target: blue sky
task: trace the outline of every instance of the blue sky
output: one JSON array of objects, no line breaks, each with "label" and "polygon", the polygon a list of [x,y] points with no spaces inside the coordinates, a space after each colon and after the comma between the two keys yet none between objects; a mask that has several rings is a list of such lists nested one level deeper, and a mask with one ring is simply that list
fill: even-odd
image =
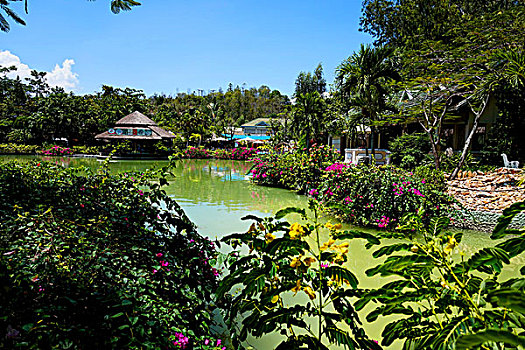
[{"label": "blue sky", "polygon": [[263,84],[287,94],[293,94],[295,79],[300,71],[313,71],[319,62],[323,63],[327,83],[332,83],[335,69],[340,62],[347,57],[363,43],[371,42],[369,35],[358,32],[361,0],[286,0],[282,1],[200,0],[142,0],[142,6],[118,15],[111,14],[108,0],[29,0],[29,14],[24,14],[21,6],[13,7],[28,22],[25,27],[12,23],[10,33],[0,33],[0,66],[12,62],[20,66],[20,75],[32,69],[49,72],[50,80],[54,85],[61,85],[79,94],[99,91],[102,84],[143,89],[147,95],[158,93],[173,94],[189,90],[226,88],[230,82],[235,86],[257,87]]}]

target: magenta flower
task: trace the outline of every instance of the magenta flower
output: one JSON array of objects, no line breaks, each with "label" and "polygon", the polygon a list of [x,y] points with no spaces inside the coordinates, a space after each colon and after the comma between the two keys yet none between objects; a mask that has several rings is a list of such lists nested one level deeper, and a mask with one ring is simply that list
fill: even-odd
[{"label": "magenta flower", "polygon": [[162,257],[163,255],[163,254],[159,252],[159,253],[156,254],[157,257]]}]

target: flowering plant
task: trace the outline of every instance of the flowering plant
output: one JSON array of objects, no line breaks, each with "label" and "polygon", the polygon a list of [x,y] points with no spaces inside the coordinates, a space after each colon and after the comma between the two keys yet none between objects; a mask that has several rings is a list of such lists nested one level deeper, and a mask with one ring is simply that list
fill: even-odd
[{"label": "flowering plant", "polygon": [[42,154],[44,155],[59,156],[63,156],[72,155],[74,152],[72,148],[63,147],[55,145],[48,149],[44,150],[42,150]]},{"label": "flowering plant", "polygon": [[[289,208],[281,210],[274,217],[262,219],[254,216],[245,217],[254,221],[246,233],[232,234],[222,239],[236,250],[227,255],[227,268],[231,273],[222,280],[217,292],[218,300],[230,307],[225,317],[232,331],[240,321],[240,331],[234,335],[234,345],[244,341],[249,333],[256,338],[278,330],[285,338],[277,348],[296,349],[306,345],[311,349],[328,349],[331,343],[353,348],[380,349],[377,343],[367,337],[348,298],[357,290],[358,281],[354,274],[343,264],[349,257],[349,243],[342,240],[352,237],[364,238],[371,244],[380,243],[374,236],[364,233],[342,231],[340,224],[321,224],[318,217],[318,205],[311,200],[309,206],[314,218],[308,219],[305,209]],[[299,214],[304,223],[296,222],[292,224],[278,220],[292,213]],[[238,246],[245,246],[249,254],[238,256]]]},{"label": "flowering plant", "polygon": [[219,272],[213,268],[216,252],[213,243],[198,234],[195,227],[174,200],[165,194],[161,186],[167,184],[168,168],[136,174],[127,173],[112,175],[103,167],[98,173],[87,169],[65,169],[46,162],[35,162],[24,164],[9,162],[0,164],[0,214],[2,221],[0,240],[0,307],[2,311],[0,329],[10,329],[8,336],[0,335],[0,348],[30,347],[35,348],[67,347],[74,348],[175,348],[204,346],[205,340],[217,342],[209,329],[212,319],[212,296]]}]

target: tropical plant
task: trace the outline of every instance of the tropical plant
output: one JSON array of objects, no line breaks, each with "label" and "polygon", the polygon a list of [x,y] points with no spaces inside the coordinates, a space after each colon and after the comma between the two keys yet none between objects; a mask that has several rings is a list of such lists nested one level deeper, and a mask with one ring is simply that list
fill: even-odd
[{"label": "tropical plant", "polygon": [[62,168],[51,163],[34,161],[26,164],[11,162],[0,164],[0,271],[0,328],[5,331],[0,338],[0,348],[116,348],[168,348],[221,349],[209,327],[212,323],[212,295],[219,272],[212,267],[216,254],[213,243],[198,234],[195,227],[174,200],[166,195],[162,187],[170,176],[168,168],[143,173],[110,175],[106,167],[95,173],[86,168]]},{"label": "tropical plant", "polygon": [[[389,346],[395,340],[403,339],[405,349],[521,349],[525,341],[524,333],[525,329],[525,277],[502,279],[500,274],[505,265],[525,250],[525,229],[509,229],[512,218],[525,209],[525,201],[506,208],[490,238],[497,240],[511,236],[500,243],[480,250],[468,257],[460,249],[462,233],[444,231],[449,223],[449,218],[433,218],[429,227],[422,224],[423,211],[407,214],[400,229],[415,231],[420,238],[410,242],[401,242],[381,247],[372,254],[376,258],[387,257],[384,262],[366,271],[368,276],[396,277],[379,288],[360,291],[362,297],[354,305],[357,311],[372,303],[377,307],[367,315],[367,321],[373,322],[381,316],[397,316],[395,320],[390,322],[384,327],[382,345]],[[401,234],[391,234],[387,237],[403,238]],[[525,275],[525,268],[521,267],[521,275]]]},{"label": "tropical plant", "polygon": [[[19,2],[23,0],[0,0],[0,8],[5,14],[0,13],[0,31],[9,32],[10,26],[5,17],[6,16],[11,18],[17,23],[22,25],[26,25],[25,21],[10,8],[10,3]],[[131,10],[135,6],[141,5],[141,3],[137,1],[133,0],[111,0],[110,6],[113,13],[117,14],[121,11],[126,11]],[[28,12],[28,0],[24,0],[25,11],[26,15]],[[93,1],[95,0],[88,0]]]},{"label": "tropical plant", "polygon": [[315,91],[304,94],[300,94],[297,98],[296,104],[293,109],[294,110],[292,128],[302,144],[305,145],[307,150],[310,148],[311,143],[311,139],[318,139],[321,135],[325,128],[324,123],[326,108],[326,104],[324,100],[318,92]]},{"label": "tropical plant", "polygon": [[[349,231],[339,232],[340,224],[333,225],[329,223],[323,226],[319,221],[317,204],[311,200],[308,204],[314,218],[308,220],[305,209],[292,208],[282,209],[273,217],[264,219],[249,215],[243,219],[255,221],[247,232],[229,235],[221,240],[235,248],[225,259],[230,274],[223,279],[217,291],[217,298],[227,306],[226,320],[234,334],[234,345],[237,346],[250,335],[257,337],[279,332],[284,338],[275,349],[328,349],[331,343],[354,349],[381,349],[374,341],[368,338],[361,326],[358,316],[348,298],[357,289],[358,281],[354,274],[342,264],[347,260],[348,243],[340,241],[352,237],[366,238],[373,245],[380,241],[368,234]],[[300,215],[305,224],[278,221],[291,213]],[[329,230],[327,242],[320,237]],[[249,250],[248,254],[238,253]]]},{"label": "tropical plant", "polygon": [[374,136],[376,123],[384,112],[388,110],[394,110],[394,107],[387,102],[387,84],[391,81],[400,79],[393,60],[393,49],[382,46],[373,47],[369,45],[362,44],[359,51],[355,53],[340,64],[336,71],[336,87],[341,91],[341,98],[345,100],[345,108],[357,108],[359,115],[362,124],[371,126],[371,137],[370,146],[374,155]]}]

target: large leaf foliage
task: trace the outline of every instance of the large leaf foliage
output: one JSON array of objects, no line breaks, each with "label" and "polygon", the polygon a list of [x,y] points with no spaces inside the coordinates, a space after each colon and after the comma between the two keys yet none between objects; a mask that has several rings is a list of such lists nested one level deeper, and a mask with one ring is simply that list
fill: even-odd
[{"label": "large leaf foliage", "polygon": [[368,276],[397,276],[397,279],[377,289],[358,291],[361,296],[354,306],[359,311],[371,302],[375,307],[366,317],[370,323],[382,316],[397,315],[396,320],[386,325],[382,333],[382,344],[388,346],[398,339],[404,340],[404,349],[521,349],[524,343],[525,321],[525,278],[518,278],[502,281],[499,276],[503,268],[510,263],[510,259],[523,253],[525,249],[523,230],[507,230],[512,218],[525,209],[525,203],[516,203],[503,212],[491,238],[498,239],[510,234],[520,234],[493,246],[481,249],[468,258],[463,257],[463,253],[458,251],[462,234],[445,232],[447,219],[433,219],[428,227],[421,224],[421,215],[411,215],[403,229],[415,229],[421,238],[410,243],[395,243],[379,248],[373,253],[374,257],[387,257],[383,262],[367,271]]},{"label": "large leaf foliage", "polygon": [[[218,301],[227,305],[226,321],[234,331],[234,344],[239,347],[248,335],[259,337],[279,331],[284,338],[276,349],[298,349],[306,347],[313,349],[328,349],[330,344],[337,344],[350,349],[379,349],[378,345],[368,338],[363,330],[358,316],[349,300],[358,285],[357,277],[341,264],[346,260],[347,244],[338,241],[338,235],[369,239],[375,243],[376,239],[368,235],[348,232],[338,233],[335,225],[327,225],[331,234],[331,239],[326,243],[319,242],[319,231],[325,229],[318,222],[316,213],[313,221],[307,221],[306,210],[297,208],[287,208],[280,211],[273,217],[263,219],[252,216],[244,218],[254,221],[248,231],[229,235],[222,241],[237,249],[226,258],[229,275],[222,280],[217,292]],[[279,220],[290,214],[299,214],[308,224],[290,223]],[[311,203],[311,209],[317,213],[316,206]],[[239,255],[239,251],[248,251],[247,255]],[[329,311],[328,305],[332,305],[335,312]]]}]

